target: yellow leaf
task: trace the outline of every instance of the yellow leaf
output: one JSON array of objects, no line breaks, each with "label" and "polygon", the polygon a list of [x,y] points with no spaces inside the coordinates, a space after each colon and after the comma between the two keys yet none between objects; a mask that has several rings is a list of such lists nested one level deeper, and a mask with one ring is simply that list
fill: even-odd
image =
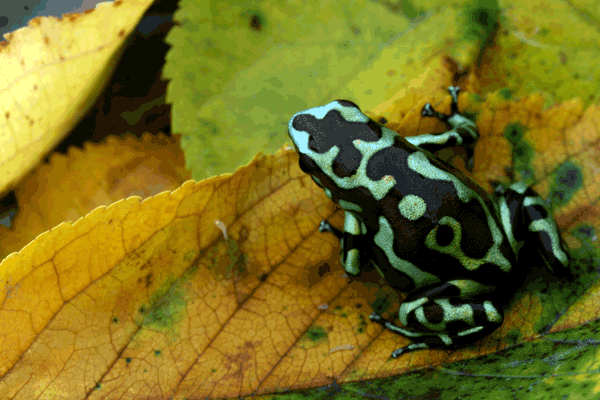
[{"label": "yellow leaf", "polygon": [[146,9],[152,4],[152,0],[117,0],[100,4],[94,9],[81,14],[67,14],[61,19],[50,17],[41,17],[30,20],[27,26],[5,35],[6,41],[0,44],[0,194],[10,187],[40,161],[75,125],[93,103],[112,72],[127,37],[133,30]]},{"label": "yellow leaf", "polygon": [[147,133],[139,140],[130,135],[122,139],[111,137],[99,144],[86,143],[83,150],[71,146],[67,155],[56,153],[51,156],[48,163],[43,163],[18,185],[15,190],[19,211],[11,228],[0,227],[0,260],[14,251],[18,251],[40,234],[58,225],[64,221],[75,221],[101,205],[108,205],[121,199],[135,195],[145,198],[167,190],[174,190],[190,177],[190,173],[185,168],[185,162],[177,138],[169,138],[162,135],[153,136]]}]

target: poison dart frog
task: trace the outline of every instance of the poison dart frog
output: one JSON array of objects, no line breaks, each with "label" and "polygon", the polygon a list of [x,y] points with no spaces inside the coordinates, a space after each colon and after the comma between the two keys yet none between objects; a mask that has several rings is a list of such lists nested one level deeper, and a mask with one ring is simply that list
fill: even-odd
[{"label": "poison dart frog", "polygon": [[358,275],[370,262],[393,288],[406,294],[398,313],[403,328],[385,320],[375,311],[369,316],[371,320],[400,335],[410,339],[413,343],[392,352],[393,359],[412,350],[432,348],[454,349],[468,345],[486,336],[502,325],[505,302],[512,297],[531,261],[544,264],[556,275],[568,276],[570,260],[567,249],[550,211],[540,196],[523,182],[514,182],[507,187],[493,180],[493,197],[463,172],[436,157],[433,152],[452,146],[463,146],[467,152],[467,169],[473,170],[473,146],[480,136],[475,123],[458,112],[458,87],[449,87],[452,99],[450,116],[437,112],[428,102],[422,110],[422,116],[439,118],[452,128],[444,133],[404,137],[370,119],[350,100],[337,100],[325,105],[296,113],[289,121],[288,132],[298,152],[300,168],[345,212],[343,231],[323,220],[318,230],[334,234],[341,241],[341,263],[347,274]]}]

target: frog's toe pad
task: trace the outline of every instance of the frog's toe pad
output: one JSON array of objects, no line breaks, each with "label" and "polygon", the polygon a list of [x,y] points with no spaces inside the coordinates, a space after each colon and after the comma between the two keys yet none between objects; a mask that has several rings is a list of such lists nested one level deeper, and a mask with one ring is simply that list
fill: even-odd
[{"label": "frog's toe pad", "polygon": [[374,312],[370,315],[369,319],[374,322],[382,324],[385,324],[386,321],[383,319],[381,315],[375,312]]},{"label": "frog's toe pad", "polygon": [[430,103],[426,103],[423,108],[421,112],[422,116],[435,116],[435,111],[431,105]]},{"label": "frog's toe pad", "polygon": [[320,232],[330,232],[331,230],[331,226],[328,222],[327,220],[322,220],[320,223],[319,228],[318,228]]},{"label": "frog's toe pad", "polygon": [[410,351],[409,346],[406,346],[395,350],[392,352],[390,357],[395,359],[396,358],[397,358],[409,351]]}]

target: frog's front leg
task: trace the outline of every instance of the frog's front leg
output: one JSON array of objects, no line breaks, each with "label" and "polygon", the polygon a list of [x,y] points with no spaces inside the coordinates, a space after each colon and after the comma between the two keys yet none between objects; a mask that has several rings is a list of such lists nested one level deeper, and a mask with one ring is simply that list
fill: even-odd
[{"label": "frog's front leg", "polygon": [[428,103],[422,108],[422,116],[427,117],[435,117],[450,125],[452,129],[439,134],[426,134],[415,136],[405,138],[408,142],[422,149],[433,152],[452,146],[462,146],[467,153],[467,161],[466,165],[468,170],[472,171],[474,163],[473,160],[473,147],[479,136],[476,125],[474,122],[459,113],[458,108],[458,97],[459,87],[452,86],[447,89],[452,97],[451,110],[451,114],[448,115],[438,112]]},{"label": "frog's front leg", "polygon": [[543,199],[533,189],[523,182],[514,182],[507,189],[498,181],[490,181],[494,189],[494,200],[497,205],[503,228],[513,249],[519,261],[525,255],[529,263],[532,256],[539,255],[538,260],[557,276],[562,277],[570,276],[571,272],[569,268],[570,261],[566,245],[563,240],[551,212],[545,204]]},{"label": "frog's front leg", "polygon": [[345,215],[344,229],[342,231],[332,226],[325,220],[321,221],[319,228],[320,232],[329,232],[334,234],[341,242],[341,262],[346,272],[352,275],[359,275],[361,268],[361,253],[359,246],[362,236],[366,232],[366,228],[362,222],[351,212],[346,210]]},{"label": "frog's front leg", "polygon": [[[399,318],[405,328],[396,325],[384,319],[376,312],[371,314],[370,320],[380,324],[395,333],[411,339],[413,343],[396,350],[390,355],[394,359],[409,351],[431,348],[444,349],[455,349],[466,346],[488,335],[502,325],[503,317],[503,312],[499,304],[491,300],[470,299],[446,295],[457,287],[451,282],[433,288],[425,293],[421,292],[410,296],[402,303],[399,312]],[[477,284],[476,282],[462,281],[463,285]]]}]

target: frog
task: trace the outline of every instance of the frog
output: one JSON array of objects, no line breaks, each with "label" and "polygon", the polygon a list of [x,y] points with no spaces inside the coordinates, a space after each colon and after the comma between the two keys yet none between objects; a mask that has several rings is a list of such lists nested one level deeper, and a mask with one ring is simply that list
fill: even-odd
[{"label": "frog", "polygon": [[546,267],[556,276],[569,276],[570,255],[548,205],[530,185],[512,179],[508,185],[491,179],[491,195],[465,172],[433,155],[439,150],[458,146],[465,150],[467,171],[472,172],[474,164],[474,147],[480,136],[475,122],[460,113],[458,107],[459,86],[450,86],[451,114],[438,113],[429,102],[421,110],[422,117],[435,117],[450,128],[444,132],[404,137],[369,117],[351,100],[338,100],[293,114],[288,124],[288,133],[298,154],[299,166],[344,214],[343,229],[336,228],[326,220],[321,221],[318,231],[332,234],[339,240],[341,264],[348,275],[355,276],[374,267],[389,286],[405,295],[397,313],[401,326],[385,319],[374,310],[368,319],[392,332],[410,340],[410,344],[392,351],[392,359],[419,349],[444,349],[450,351],[471,345],[489,335],[502,325],[506,306],[534,262]]}]

